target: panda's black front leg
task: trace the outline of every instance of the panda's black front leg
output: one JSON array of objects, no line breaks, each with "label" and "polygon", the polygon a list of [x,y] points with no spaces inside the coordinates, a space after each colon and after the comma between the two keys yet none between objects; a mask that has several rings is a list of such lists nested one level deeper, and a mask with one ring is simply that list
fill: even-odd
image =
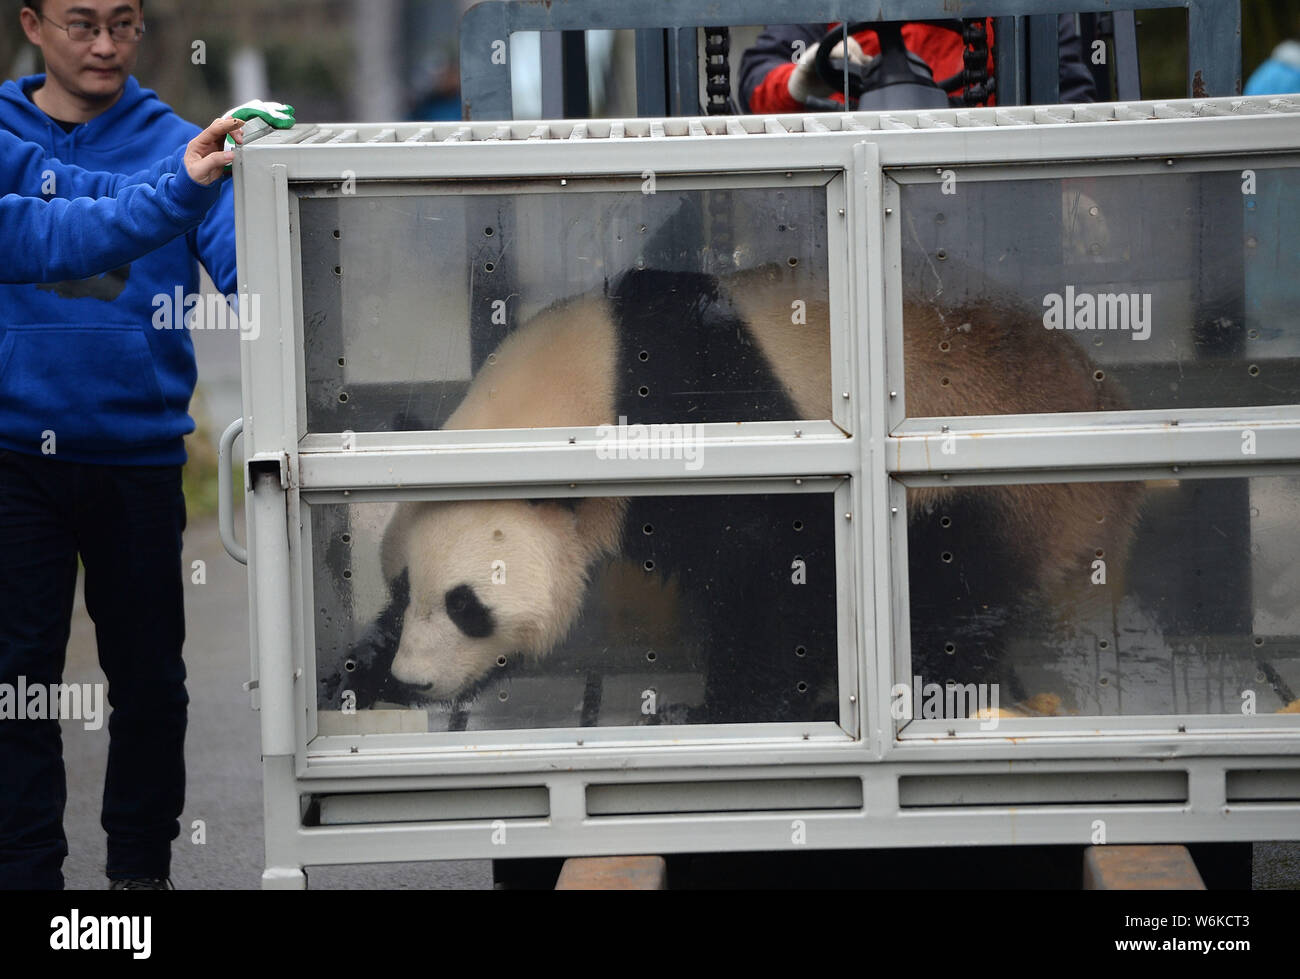
[{"label": "panda's black front leg", "polygon": [[1023,699],[1024,691],[1006,656],[1008,640],[1036,610],[1034,582],[1027,577],[1014,543],[1008,541],[988,509],[966,495],[956,494],[932,511],[911,513],[908,531],[908,578],[911,656],[909,675],[898,679],[909,684],[955,684],[999,685],[1003,705]]},{"label": "panda's black front leg", "polygon": [[320,706],[327,709],[368,709],[381,702],[414,702],[402,688],[407,687],[392,677],[391,666],[399,646],[403,621],[409,604],[409,571],[405,570],[390,584],[390,602],[321,684],[322,702]]}]

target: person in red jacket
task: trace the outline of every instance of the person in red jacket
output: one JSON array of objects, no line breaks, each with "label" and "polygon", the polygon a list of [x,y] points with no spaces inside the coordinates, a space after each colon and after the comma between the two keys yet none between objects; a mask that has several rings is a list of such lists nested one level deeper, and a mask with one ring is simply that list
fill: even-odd
[{"label": "person in red jacket", "polygon": [[[843,95],[823,83],[812,67],[820,39],[837,24],[769,25],[743,56],[740,71],[741,98],[749,113],[785,113],[805,110],[809,96],[844,103]],[[904,46],[927,64],[935,81],[947,79],[963,71],[966,46],[962,36],[944,27],[926,23],[905,23],[901,30]],[[1060,98],[1062,102],[1087,102],[1096,100],[1096,89],[1083,58],[1083,49],[1072,15],[1061,15],[1058,22],[1058,39],[1060,46]],[[864,65],[879,55],[880,46],[874,31],[866,30],[855,33],[848,43],[850,60]],[[988,74],[994,73],[992,18],[986,20],[985,31],[990,51],[987,62]],[[832,54],[837,58],[843,54],[843,41]],[[994,104],[990,97],[984,104]]]}]

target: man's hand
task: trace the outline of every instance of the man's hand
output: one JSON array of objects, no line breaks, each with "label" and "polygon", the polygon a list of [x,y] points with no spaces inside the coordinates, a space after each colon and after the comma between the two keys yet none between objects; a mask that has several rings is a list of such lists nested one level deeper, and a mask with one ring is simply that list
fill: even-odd
[{"label": "man's hand", "polygon": [[211,184],[222,176],[225,167],[233,162],[234,152],[225,148],[225,142],[228,136],[241,142],[238,132],[244,124],[243,120],[224,117],[215,120],[188,144],[184,157],[184,164],[189,175],[194,182],[204,186]]},{"label": "man's hand", "polygon": [[[814,64],[820,45],[815,42],[804,51],[788,81],[788,90],[791,97],[802,104],[811,95],[826,97],[833,91],[817,75]],[[848,41],[849,60],[859,64],[869,64],[873,59],[866,55],[856,40],[850,37]],[[831,51],[831,58],[840,58],[844,57],[845,41],[839,41]]]}]

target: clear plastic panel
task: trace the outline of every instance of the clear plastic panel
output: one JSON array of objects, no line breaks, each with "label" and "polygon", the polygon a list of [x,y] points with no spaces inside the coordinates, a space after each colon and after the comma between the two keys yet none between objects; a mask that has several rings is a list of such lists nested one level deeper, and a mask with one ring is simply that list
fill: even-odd
[{"label": "clear plastic panel", "polygon": [[1020,715],[1270,714],[1300,705],[1300,476],[908,489],[908,550],[912,659],[908,686],[971,684],[977,701],[956,701]]},{"label": "clear plastic panel", "polygon": [[986,181],[939,176],[938,182],[902,185],[901,199],[907,414],[921,416],[1294,404],[1300,399],[1300,169],[1235,167],[1226,171]]},{"label": "clear plastic panel", "polygon": [[[457,428],[549,427],[614,422],[623,414],[633,423],[781,420],[830,417],[826,175],[795,176],[774,187],[737,174],[734,187],[703,189],[648,172],[643,180],[552,181],[498,185],[441,183],[404,185],[408,191],[321,197],[309,187],[299,189],[307,425],[310,432],[431,430],[445,426],[483,366],[495,366],[499,386],[542,375],[550,390],[588,391],[587,403],[574,399],[547,415],[536,401],[513,401],[491,416],[457,417]],[[771,369],[797,350],[811,368],[796,389]]]},{"label": "clear plastic panel", "polygon": [[839,712],[834,499],[831,493],[459,501],[407,504],[320,504],[310,506],[320,734],[718,723],[838,721]]}]

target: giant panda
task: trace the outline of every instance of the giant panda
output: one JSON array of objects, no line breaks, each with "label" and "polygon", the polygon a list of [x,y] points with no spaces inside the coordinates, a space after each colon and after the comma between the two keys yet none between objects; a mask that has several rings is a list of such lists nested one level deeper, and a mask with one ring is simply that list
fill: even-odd
[{"label": "giant panda", "polygon": [[[506,661],[546,658],[569,634],[581,613],[594,572],[611,560],[628,559],[676,583],[697,612],[686,621],[708,632],[707,694],[691,721],[835,720],[839,709],[834,690],[808,688],[835,684],[836,583],[823,572],[813,588],[786,588],[792,552],[809,568],[834,568],[833,517],[820,511],[830,498],[777,494],[729,499],[725,522],[704,528],[691,525],[691,498],[657,497],[400,503],[382,537],[381,564],[391,592],[388,607],[352,652],[347,682],[362,708],[372,703],[468,702]],[[806,325],[792,326],[790,310],[797,283],[788,269],[767,266],[727,277],[657,270],[629,270],[598,293],[556,303],[516,330],[488,357],[444,429],[598,426],[612,423],[735,422],[831,417],[829,311],[824,302],[807,302]],[[1084,576],[1099,551],[1121,563],[1137,517],[1138,484],[1112,482],[912,490],[908,503],[913,670],[943,681],[996,680],[1007,609],[1039,605],[1063,582]],[[952,308],[910,299],[904,307],[908,415],[1092,410],[1120,406],[1122,396],[1074,344],[1044,330],[1033,314],[1010,303],[983,302]],[[952,602],[969,608],[954,640]],[[493,582],[496,561],[510,569],[505,584]]]}]

